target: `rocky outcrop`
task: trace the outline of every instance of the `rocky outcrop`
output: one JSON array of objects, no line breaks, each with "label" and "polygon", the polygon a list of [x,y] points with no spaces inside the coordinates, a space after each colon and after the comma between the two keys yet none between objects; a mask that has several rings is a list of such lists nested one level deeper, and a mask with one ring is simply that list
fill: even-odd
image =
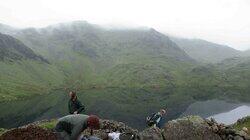
[{"label": "rocky outcrop", "polygon": [[142,140],[164,140],[162,133],[162,130],[158,128],[155,128],[151,127],[153,128],[148,128],[143,131],[139,134],[139,138]]},{"label": "rocky outcrop", "polygon": [[[237,122],[233,125],[237,127],[240,127],[240,126],[246,127],[247,129],[250,129],[250,116],[247,116],[247,117],[241,118],[241,119],[237,120]],[[248,127],[248,128],[247,127]],[[247,130],[248,131],[248,130]]]},{"label": "rocky outcrop", "polygon": [[165,140],[221,140],[220,136],[212,131],[209,126],[206,122],[205,120],[198,116],[188,116],[190,117],[186,117],[171,121],[165,124],[164,128],[163,133]]},{"label": "rocky outcrop", "polygon": [[33,125],[28,125],[30,126],[19,128],[17,128],[10,130],[6,132],[0,136],[0,140],[57,140],[56,135],[55,133],[49,130],[43,129],[37,126]]},{"label": "rocky outcrop", "polygon": [[[101,120],[102,125],[100,129],[93,132],[94,136],[102,138],[104,134],[111,132],[118,132],[122,133],[120,136],[120,140],[250,140],[249,135],[244,131],[239,131],[232,128],[232,126],[227,126],[217,123],[214,119],[206,120],[198,116],[189,116],[170,121],[165,124],[163,129],[153,127],[147,128],[141,132],[139,132],[135,129],[132,128],[121,122],[114,121],[108,120]],[[9,140],[14,138],[20,140],[32,139],[33,140],[55,140],[55,134],[53,130],[45,129],[41,128],[41,123],[49,123],[46,121],[39,121],[41,122],[36,122],[26,126],[18,128],[13,129],[6,132],[0,137],[0,140]],[[89,136],[91,133],[90,129],[83,132],[83,135]]]},{"label": "rocky outcrop", "polygon": [[231,126],[227,126],[223,124],[219,124],[213,119],[209,120],[206,120],[206,121],[210,128],[214,133],[219,135],[220,136],[222,140],[250,140],[250,138],[248,134],[244,130],[240,130],[240,131],[235,129]]},{"label": "rocky outcrop", "polygon": [[[96,136],[100,138],[102,138],[104,133],[117,132],[123,133],[123,136],[126,137],[132,137],[132,135],[137,136],[138,132],[138,130],[132,128],[124,124],[125,123],[109,120],[101,120],[101,128],[98,130],[94,130],[93,132],[94,136]],[[87,136],[91,134],[90,130],[85,130],[87,131],[84,131],[83,135],[87,135]],[[129,136],[126,136],[127,135]]]}]

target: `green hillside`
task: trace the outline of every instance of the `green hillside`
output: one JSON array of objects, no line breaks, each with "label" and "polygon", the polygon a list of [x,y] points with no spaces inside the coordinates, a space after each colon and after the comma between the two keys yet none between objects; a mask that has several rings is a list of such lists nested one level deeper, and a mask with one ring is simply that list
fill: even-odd
[{"label": "green hillside", "polygon": [[[204,46],[197,53],[204,56],[204,60],[210,57],[221,61],[220,63],[211,65],[199,64],[191,58],[172,41],[167,36],[160,33],[153,29],[106,29],[99,26],[80,21],[60,24],[38,29],[32,28],[15,30],[12,34],[37,53],[35,60],[31,60],[24,57],[19,63],[15,62],[11,65],[2,62],[2,73],[10,72],[9,69],[16,73],[16,76],[2,76],[2,79],[10,79],[11,84],[7,86],[2,86],[2,94],[9,96],[9,92],[18,91],[17,88],[11,85],[17,81],[11,82],[14,78],[27,84],[29,81],[36,80],[31,83],[37,87],[45,88],[48,87],[59,87],[63,89],[73,89],[78,90],[114,88],[160,89],[164,88],[168,88],[175,91],[180,97],[184,94],[188,94],[193,98],[197,100],[224,97],[246,100],[248,88],[248,80],[249,60],[246,58],[237,58],[227,59],[222,62],[222,59],[233,56],[239,52],[224,46],[200,40],[190,40],[180,39],[182,43],[186,43],[186,45],[194,45],[193,48],[200,46]],[[219,52],[223,51],[229,56],[220,55],[221,59],[214,56],[208,56],[215,51]],[[37,63],[37,58],[43,59]],[[24,96],[20,93],[18,97]],[[201,53],[208,53],[206,56]],[[5,82],[9,80],[0,80]],[[178,43],[178,39],[174,39]],[[20,75],[19,77],[14,77]]]},{"label": "green hillside", "polygon": [[66,84],[79,88],[100,87],[108,87],[112,86],[119,87],[141,87],[157,85],[158,86],[167,86],[170,82],[171,76],[173,80],[188,67],[195,62],[173,42],[166,36],[152,29],[114,30],[108,30],[101,27],[84,22],[75,22],[71,23],[60,24],[40,29],[25,29],[20,31],[16,36],[18,38],[38,53],[42,54],[47,59],[67,75]]},{"label": "green hillside", "polygon": [[191,57],[196,60],[200,62],[207,63],[217,63],[225,59],[235,57],[243,55],[241,54],[243,53],[239,51],[234,49],[227,46],[214,43],[199,39],[187,39],[183,38],[171,37],[172,40],[181,48]]},{"label": "green hillside", "polygon": [[237,121],[233,126],[235,128],[239,130],[242,130],[243,126],[244,127],[248,128],[249,131],[250,127],[250,116],[243,118]]},{"label": "green hillside", "polygon": [[190,72],[188,85],[195,89],[196,90],[189,94],[193,94],[197,93],[198,98],[199,97],[203,97],[205,99],[208,97],[214,97],[214,98],[222,96],[233,100],[237,100],[249,102],[250,97],[249,93],[250,89],[249,90],[250,84],[250,58],[243,58],[239,57],[237,58],[227,59],[219,63],[213,65],[209,65],[201,66],[195,68]]},{"label": "green hillside", "polygon": [[63,83],[63,78],[62,73],[55,67],[50,64],[47,60],[40,56],[34,53],[33,51],[18,40],[8,35],[0,34],[0,68],[0,93],[1,101],[14,99],[21,98],[35,94],[39,94],[48,92],[49,90],[58,86]]},{"label": "green hillside", "polygon": [[[169,108],[167,119],[175,118],[179,115],[192,103],[199,100],[206,100],[215,98],[249,102],[250,72],[250,59],[246,57],[236,57],[223,60],[221,59],[220,63],[209,64],[199,63],[193,59],[173,41],[166,36],[153,29],[106,29],[96,25],[78,21],[79,22],[60,24],[38,29],[32,28],[7,30],[11,36],[1,34],[0,43],[1,60],[0,61],[0,100],[1,104],[0,127],[18,126],[27,122],[41,119],[61,116],[67,114],[67,94],[68,90],[76,90],[80,99],[87,105],[87,113],[95,113],[104,118],[110,118],[127,122],[132,125],[138,127],[142,127],[145,122],[141,119],[150,113],[163,107]],[[204,54],[208,50],[204,49],[202,53],[207,61],[208,60]],[[26,97],[34,96],[31,99]],[[208,51],[208,55],[213,51]]]}]

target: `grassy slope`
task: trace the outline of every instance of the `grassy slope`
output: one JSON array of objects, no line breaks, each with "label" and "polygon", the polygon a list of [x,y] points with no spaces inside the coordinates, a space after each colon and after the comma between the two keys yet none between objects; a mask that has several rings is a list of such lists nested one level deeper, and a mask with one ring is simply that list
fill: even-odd
[{"label": "grassy slope", "polygon": [[[98,88],[102,89],[110,87],[129,88],[151,88],[155,89],[160,88],[164,88],[175,89],[179,96],[183,96],[183,94],[187,94],[191,97],[198,100],[202,100],[223,96],[248,101],[248,96],[247,91],[249,91],[249,64],[244,61],[232,62],[236,65],[231,66],[231,62],[221,62],[226,64],[198,66],[181,50],[167,37],[152,29],[139,30],[106,30],[94,25],[80,22],[70,24],[63,24],[56,26],[49,27],[41,29],[28,29],[22,30],[15,36],[38,53],[41,54],[51,62],[51,72],[57,74],[47,74],[43,65],[39,65],[32,76],[23,76],[25,71],[29,71],[31,69],[19,68],[13,68],[13,70],[19,69],[23,71],[16,71],[17,75],[23,75],[16,78],[26,81],[32,81],[32,78],[35,78],[34,85],[44,87],[50,85],[55,86],[63,84],[61,87],[68,89],[85,89]],[[17,91],[15,86],[8,88],[2,88],[8,91]],[[15,96],[6,98],[13,98],[20,93],[15,92]],[[12,68],[10,64],[5,72]],[[39,75],[42,75],[43,79],[38,80]],[[12,79],[10,76],[4,79]],[[47,75],[55,75],[54,77]],[[7,93],[6,91],[1,93]]]},{"label": "grassy slope", "polygon": [[[197,67],[190,71],[190,73],[188,77],[189,81],[187,84],[188,84],[189,89],[191,89],[190,94],[194,96],[193,97],[201,98],[207,99],[205,98],[213,97],[211,98],[218,97],[224,97],[229,98],[233,100],[238,100],[248,102],[250,101],[249,89],[250,85],[250,61],[249,59],[241,58],[234,58],[236,59],[231,59],[215,65],[209,65]],[[194,91],[191,90],[194,89]]]},{"label": "grassy slope", "polygon": [[233,127],[237,129],[238,130],[242,130],[243,127],[247,127],[249,131],[250,129],[250,117],[247,117],[243,118],[243,120],[234,124]]},{"label": "grassy slope", "polygon": [[63,82],[63,78],[62,73],[53,66],[52,65],[39,62],[31,60],[20,60],[22,61],[12,62],[0,62],[0,68],[1,66],[0,73],[1,73],[0,78],[0,94],[1,100],[10,100],[30,96],[34,94],[39,94],[46,93],[50,90],[59,86],[64,83]]},{"label": "grassy slope", "polygon": [[[4,100],[10,100],[36,94],[42,94],[50,91],[51,95],[42,97],[38,96],[32,99],[14,102],[5,102],[6,106],[2,106],[0,120],[5,127],[9,127],[8,121],[13,121],[17,124],[11,124],[14,126],[22,124],[28,121],[65,115],[67,110],[66,103],[68,99],[63,90],[57,91],[51,89],[58,87],[80,90],[79,98],[87,105],[87,113],[95,113],[104,118],[110,118],[127,122],[132,126],[140,127],[144,125],[144,120],[141,119],[150,113],[163,107],[170,107],[169,119],[178,116],[191,103],[197,100],[205,100],[213,98],[228,98],[245,101],[249,101],[249,70],[248,60],[233,62],[235,65],[231,66],[231,61],[216,65],[197,66],[184,52],[180,50],[166,37],[153,30],[140,31],[108,31],[77,26],[70,27],[65,27],[53,29],[42,29],[38,31],[31,29],[25,30],[17,36],[20,39],[38,53],[41,54],[51,62],[51,65],[47,64],[39,64],[32,61],[21,61],[9,64],[1,63],[1,73],[5,73],[0,78],[1,94]],[[60,95],[55,93],[60,91]],[[9,108],[14,109],[9,112]]]},{"label": "grassy slope", "polygon": [[36,54],[19,40],[11,36],[0,33],[0,75],[0,93],[1,101],[16,99],[25,97],[30,96],[34,94],[39,94],[48,92],[51,89],[57,87],[63,83],[64,78],[61,72],[54,66],[50,64],[47,60],[40,56]]},{"label": "grassy slope", "polygon": [[55,119],[54,119],[44,122],[39,123],[38,126],[45,129],[52,130],[54,129],[57,123],[57,120]]},{"label": "grassy slope", "polygon": [[38,30],[34,29],[27,29],[22,31],[16,36],[29,46],[49,60],[66,75],[65,87],[80,89],[94,87],[135,87],[160,86],[160,87],[168,85],[171,80],[182,74],[184,70],[192,64],[191,59],[170,40],[165,36],[152,29],[139,30],[106,30],[94,25],[80,22],[80,23],[77,22],[72,24],[63,24]]},{"label": "grassy slope", "polygon": [[[190,103],[193,102],[193,99],[187,95],[182,96],[178,96],[178,93],[174,94],[170,89],[159,89],[155,90],[149,89],[150,90],[145,89],[111,88],[106,89],[98,89],[86,90],[78,91],[78,97],[86,106],[86,114],[98,114],[101,118],[105,118],[117,120],[125,122],[134,127],[139,128],[143,128],[145,125],[145,120],[141,118],[145,118],[149,114],[160,108],[165,107],[169,107],[168,118],[174,118],[181,114]],[[55,90],[49,94],[37,96],[31,99],[21,100],[13,102],[8,102],[2,103],[0,107],[1,111],[0,122],[2,127],[6,128],[23,125],[37,120],[40,120],[60,117],[64,115],[68,114],[67,109],[68,96],[66,92],[58,90]],[[8,108],[12,108],[11,112]],[[175,103],[178,102],[178,105]]]}]

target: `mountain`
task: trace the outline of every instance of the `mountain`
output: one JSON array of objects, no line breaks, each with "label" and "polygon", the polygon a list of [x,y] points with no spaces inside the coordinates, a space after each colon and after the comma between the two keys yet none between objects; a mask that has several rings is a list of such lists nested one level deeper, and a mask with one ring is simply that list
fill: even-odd
[{"label": "mountain", "polygon": [[[203,98],[223,96],[230,99],[236,99],[236,98],[241,101],[249,102],[248,98],[250,97],[248,93],[250,89],[249,90],[250,84],[250,57],[236,57],[234,58],[230,58],[226,59],[219,63],[214,64],[204,65],[198,66],[192,69],[188,75],[189,82],[188,84],[190,88],[191,89],[195,89],[195,91],[192,91],[193,97],[196,98],[202,99]],[[204,92],[199,92],[202,91]]]},{"label": "mountain", "polygon": [[[9,69],[5,72],[0,71],[1,75],[9,75],[8,71],[13,70],[19,78],[12,75],[12,80],[0,79],[0,82],[4,83],[0,92],[6,98],[0,98],[0,102],[10,100],[1,104],[0,124],[4,127],[13,126],[18,126],[29,121],[44,118],[57,117],[67,114],[67,104],[68,96],[64,93],[70,90],[75,90],[79,93],[78,97],[87,107],[86,113],[98,113],[101,117],[123,120],[139,128],[143,126],[144,122],[144,117],[150,112],[168,104],[176,110],[169,113],[168,117],[173,117],[178,115],[183,109],[192,99],[188,100],[189,96],[180,96],[176,87],[185,83],[186,72],[197,63],[165,35],[153,29],[108,29],[85,22],[74,22],[72,23],[65,23],[37,29],[35,28],[19,29],[10,34],[22,42],[36,53],[40,55],[50,63],[42,63],[31,60],[15,61],[11,63],[19,66],[11,68],[11,64],[1,65],[1,69]],[[18,86],[23,87],[11,86],[17,81],[21,81]],[[18,106],[13,110],[9,111],[8,106]],[[180,104],[177,106],[172,105],[176,102]],[[26,63],[32,62],[28,67]],[[39,96],[33,96],[38,94],[43,94]],[[26,99],[20,100],[13,100],[24,98]],[[22,73],[17,71],[22,69]],[[25,98],[31,96],[33,98]],[[44,94],[49,92],[50,94]]]},{"label": "mountain", "polygon": [[3,24],[0,23],[0,32],[4,34],[13,34],[15,33],[20,29],[16,28]]},{"label": "mountain", "polygon": [[250,56],[250,50],[247,50],[243,52],[243,55],[246,56]]},{"label": "mountain", "polygon": [[[239,60],[236,65],[231,65],[231,61],[223,61],[223,64],[213,64],[199,63],[192,58],[167,36],[151,28],[143,29],[108,29],[92,24],[85,22],[78,21],[76,22],[59,24],[37,29],[37,28],[16,29],[7,33],[22,42],[17,43],[19,48],[24,48],[28,54],[11,49],[3,52],[11,52],[21,57],[21,59],[4,59],[4,61],[0,61],[0,108],[1,112],[0,119],[0,123],[2,127],[18,126],[31,121],[61,116],[67,114],[67,103],[68,97],[65,93],[71,90],[76,90],[78,94],[78,99],[84,102],[87,107],[86,113],[94,113],[104,118],[110,118],[126,122],[130,125],[140,128],[145,124],[144,118],[150,113],[154,112],[160,108],[169,108],[168,116],[165,119],[175,118],[184,112],[188,105],[196,101],[203,100],[207,100],[216,98],[249,102],[249,90],[250,84],[248,73],[249,69],[248,60]],[[14,41],[10,41],[6,46],[12,45]],[[44,61],[38,57],[40,56],[48,62]],[[14,108],[9,111],[9,107]]]},{"label": "mountain", "polygon": [[1,73],[0,80],[0,94],[1,100],[10,100],[18,98],[22,98],[26,96],[30,96],[34,94],[39,94],[44,93],[51,88],[60,84],[62,82],[55,83],[59,80],[64,79],[60,76],[60,72],[54,66],[50,65],[48,61],[41,56],[34,53],[31,49],[26,46],[20,41],[8,35],[2,34],[0,32],[0,68],[1,66],[0,73]]},{"label": "mountain", "polygon": [[35,51],[43,56],[55,65],[67,75],[67,82],[74,86],[83,88],[96,87],[122,87],[120,86],[129,87],[158,86],[160,87],[171,85],[172,79],[174,79],[176,74],[181,72],[195,62],[172,41],[167,36],[160,33],[153,29],[106,29],[99,26],[80,21],[60,24],[39,29],[31,28],[20,30],[15,36],[26,44]]},{"label": "mountain", "polygon": [[12,61],[26,59],[41,61],[48,63],[48,61],[42,57],[35,54],[31,49],[26,46],[20,41],[8,35],[2,34],[0,32],[0,60],[3,61],[7,60]]},{"label": "mountain", "polygon": [[[246,96],[248,91],[249,93],[250,87],[250,57],[245,57],[247,58],[240,58],[230,59],[223,62],[222,63],[224,64],[218,64],[224,66],[225,65],[227,66],[225,72],[225,79],[227,83],[233,85],[232,87],[238,87],[238,89],[240,89],[242,93],[242,94],[238,96],[243,99],[244,99],[244,93]],[[237,89],[232,89],[231,92],[235,92],[234,95],[237,91]],[[232,64],[233,62],[235,64]],[[228,65],[230,65],[231,63],[231,66]]]},{"label": "mountain", "polygon": [[196,60],[200,62],[211,63],[216,63],[228,58],[236,57],[241,55],[241,52],[227,46],[214,43],[199,39],[188,39],[172,37],[170,38],[180,47],[191,57]]}]

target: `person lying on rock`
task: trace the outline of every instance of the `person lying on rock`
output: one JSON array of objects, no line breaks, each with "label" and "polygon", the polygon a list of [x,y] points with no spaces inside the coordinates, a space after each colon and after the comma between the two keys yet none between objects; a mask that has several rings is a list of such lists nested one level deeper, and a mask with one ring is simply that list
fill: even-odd
[{"label": "person lying on rock", "polygon": [[76,92],[72,91],[69,92],[70,99],[68,103],[68,107],[70,115],[71,114],[78,114],[84,111],[85,109],[84,105],[82,105],[82,104],[77,98]]},{"label": "person lying on rock", "polygon": [[57,132],[58,138],[60,140],[76,140],[80,137],[81,133],[82,132],[86,129],[89,128],[92,130],[96,130],[100,128],[100,124],[99,119],[98,117],[94,115],[89,115],[91,116],[81,114],[77,114],[75,115],[68,115],[59,119],[57,125],[56,123],[55,131]]},{"label": "person lying on rock", "polygon": [[161,109],[159,112],[155,113],[151,114],[153,115],[147,117],[146,119],[147,125],[151,127],[152,126],[160,128],[160,124],[162,117],[166,114],[166,110],[165,109]]}]

